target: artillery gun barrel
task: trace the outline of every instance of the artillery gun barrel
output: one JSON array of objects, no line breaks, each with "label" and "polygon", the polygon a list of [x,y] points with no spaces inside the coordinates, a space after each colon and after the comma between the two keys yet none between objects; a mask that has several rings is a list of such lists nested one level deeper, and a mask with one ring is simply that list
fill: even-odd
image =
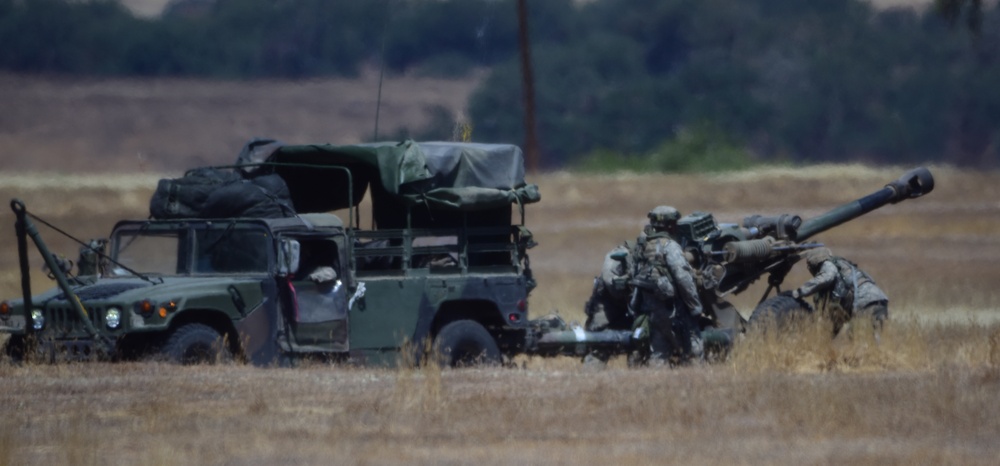
[{"label": "artillery gun barrel", "polygon": [[894,204],[905,200],[919,197],[932,191],[934,187],[934,178],[926,167],[919,167],[906,173],[898,179],[888,184],[882,189],[857,200],[846,203],[816,217],[804,221],[796,231],[794,239],[798,241],[803,241],[817,234],[821,233],[890,203]]}]

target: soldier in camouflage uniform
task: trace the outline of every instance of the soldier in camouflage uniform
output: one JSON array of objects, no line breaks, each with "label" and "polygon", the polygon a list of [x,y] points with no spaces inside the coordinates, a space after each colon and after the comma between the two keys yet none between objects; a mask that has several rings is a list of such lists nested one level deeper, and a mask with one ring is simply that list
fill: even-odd
[{"label": "soldier in camouflage uniform", "polygon": [[816,295],[817,308],[826,309],[833,321],[835,335],[843,325],[855,317],[868,317],[877,331],[888,318],[888,298],[867,273],[858,268],[856,264],[843,258],[834,256],[828,248],[816,248],[804,254],[808,268],[813,277],[801,286],[791,292],[791,297],[798,298]]},{"label": "soldier in camouflage uniform", "polygon": [[702,344],[695,319],[703,313],[691,268],[679,244],[671,238],[681,214],[674,207],[658,206],[648,213],[649,227],[637,241],[635,253],[636,272],[632,282],[635,288],[632,306],[636,314],[648,318],[652,359],[669,360],[672,364],[684,363],[701,356]]},{"label": "soldier in camouflage uniform", "polygon": [[[598,332],[606,330],[629,330],[633,328],[634,318],[628,308],[629,294],[630,289],[628,282],[631,276],[633,264],[631,252],[634,246],[628,241],[606,253],[600,276],[594,278],[594,285],[591,296],[584,307],[586,315],[585,330],[593,332]],[[609,359],[610,355],[607,351],[595,350],[587,354],[584,359],[584,363],[604,363]]]}]

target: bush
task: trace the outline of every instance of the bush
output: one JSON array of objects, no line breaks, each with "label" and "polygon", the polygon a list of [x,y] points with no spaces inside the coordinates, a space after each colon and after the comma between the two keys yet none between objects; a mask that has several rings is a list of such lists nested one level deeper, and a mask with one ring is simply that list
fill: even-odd
[{"label": "bush", "polygon": [[626,155],[612,150],[604,149],[597,149],[581,157],[574,163],[573,168],[579,171],[597,173],[634,172],[644,172],[655,169],[653,168],[650,157],[632,156]]},{"label": "bush", "polygon": [[751,167],[754,162],[747,150],[732,142],[720,131],[710,126],[700,126],[678,131],[676,137],[660,145],[649,157],[649,164],[656,170],[668,172],[713,172],[741,170]]},{"label": "bush", "polygon": [[661,143],[654,151],[645,156],[633,156],[606,149],[595,150],[582,157],[573,165],[575,169],[587,172],[610,173],[623,171],[642,172],[652,171],[690,173],[733,171],[749,168],[755,164],[750,152],[733,141],[721,131],[710,125],[702,125],[679,130],[674,138]]}]

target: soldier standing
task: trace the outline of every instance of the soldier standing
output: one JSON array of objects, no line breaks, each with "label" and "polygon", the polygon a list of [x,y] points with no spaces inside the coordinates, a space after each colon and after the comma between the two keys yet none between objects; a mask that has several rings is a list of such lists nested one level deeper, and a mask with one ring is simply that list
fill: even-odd
[{"label": "soldier standing", "polygon": [[632,306],[635,313],[648,319],[652,357],[661,360],[669,358],[672,363],[684,363],[702,355],[702,344],[695,318],[703,313],[691,269],[680,246],[670,235],[675,231],[680,214],[675,208],[668,206],[658,206],[648,213],[649,227],[637,241],[635,256],[637,270],[633,280],[635,289]]},{"label": "soldier standing", "polygon": [[814,277],[790,293],[792,297],[797,298],[816,295],[817,307],[827,309],[834,324],[834,334],[838,333],[843,325],[855,317],[862,316],[870,318],[875,329],[879,330],[888,318],[888,298],[869,275],[852,262],[840,257],[833,256],[831,251],[825,247],[811,250],[804,254],[808,269]]}]

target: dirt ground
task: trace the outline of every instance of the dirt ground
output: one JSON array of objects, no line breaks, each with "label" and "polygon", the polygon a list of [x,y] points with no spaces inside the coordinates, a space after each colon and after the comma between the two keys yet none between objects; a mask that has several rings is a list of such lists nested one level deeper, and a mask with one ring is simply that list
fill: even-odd
[{"label": "dirt ground", "polygon": [[[890,294],[892,322],[877,342],[862,330],[831,342],[822,322],[810,323],[790,336],[748,334],[725,363],[679,369],[629,369],[618,359],[601,371],[584,367],[574,358],[518,358],[515,368],[452,371],[435,368],[390,370],[310,364],[293,369],[222,366],[179,367],[157,363],[0,366],[0,465],[52,462],[75,464],[652,464],[995,464],[1000,455],[1000,403],[1000,266],[1000,172],[973,172],[935,165],[936,190],[924,198],[885,207],[818,237],[837,253],[857,261]],[[231,159],[243,142],[237,121],[254,120],[254,132],[283,127],[272,134],[293,142],[318,142],[316,128],[294,132],[281,121],[311,122],[326,111],[345,122],[328,127],[349,128],[351,105],[339,106],[335,99],[303,111],[303,101],[279,92],[264,105],[256,97],[228,103],[229,85],[171,81],[148,83],[94,81],[80,85],[8,76],[0,79],[0,94],[11,103],[0,117],[0,142],[27,155],[0,158],[0,199],[22,198],[34,213],[85,239],[104,236],[119,217],[146,218],[149,197],[158,178],[179,176],[188,163]],[[530,252],[539,285],[530,298],[534,317],[557,311],[568,320],[583,320],[582,307],[605,251],[640,232],[646,210],[666,202],[685,212],[712,211],[721,222],[736,222],[751,214],[799,213],[807,218],[876,190],[909,167],[822,166],[712,175],[611,174],[600,176],[558,172],[528,175],[541,188],[542,202],[527,208],[527,222],[540,244]],[[0,297],[16,297],[19,291],[11,213],[4,206],[0,220]],[[411,94],[424,96],[404,125],[420,124],[421,106],[458,99],[444,82],[412,82]],[[130,166],[130,147],[158,147],[168,162]],[[78,247],[44,227],[41,233],[55,250],[73,258]],[[118,111],[145,108],[152,123],[137,132]],[[733,299],[747,315],[763,289],[757,286]],[[32,278],[36,291],[50,286],[35,258]],[[74,118],[60,116],[68,104],[76,109],[83,132],[74,133]],[[210,142],[218,155],[191,155]],[[267,87],[299,89],[299,83],[267,83]],[[787,280],[797,284],[807,277],[797,269]],[[262,83],[241,83],[239,90],[263,88]],[[22,86],[18,92],[6,87],[13,79]],[[265,107],[268,117],[249,117]]]}]

